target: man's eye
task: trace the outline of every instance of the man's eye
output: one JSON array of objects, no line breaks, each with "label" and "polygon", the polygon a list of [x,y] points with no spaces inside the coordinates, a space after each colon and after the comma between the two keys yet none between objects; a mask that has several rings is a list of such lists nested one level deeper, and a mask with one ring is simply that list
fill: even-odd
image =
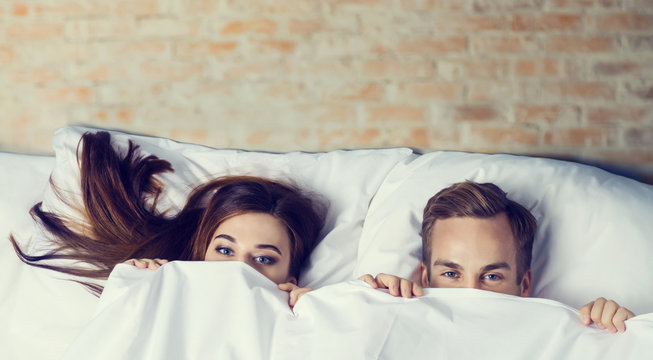
[{"label": "man's eye", "polygon": [[265,256],[258,256],[254,258],[254,260],[255,262],[260,263],[266,265],[271,265],[275,263],[275,260],[269,257]]},{"label": "man's eye", "polygon": [[457,277],[457,274],[455,272],[451,271],[447,271],[442,274],[443,276],[449,278],[453,278]]},{"label": "man's eye", "polygon": [[487,279],[492,281],[496,281],[501,279],[501,277],[499,275],[495,274],[488,274],[484,277]]},{"label": "man's eye", "polygon": [[216,251],[221,254],[227,256],[229,256],[233,254],[233,252],[231,249],[223,247],[220,247],[216,248]]}]

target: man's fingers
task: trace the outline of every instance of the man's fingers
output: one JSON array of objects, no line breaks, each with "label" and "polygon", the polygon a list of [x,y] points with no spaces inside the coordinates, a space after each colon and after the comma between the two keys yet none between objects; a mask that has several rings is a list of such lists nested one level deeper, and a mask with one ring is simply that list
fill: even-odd
[{"label": "man's fingers", "polygon": [[358,278],[358,279],[363,281],[368,284],[373,288],[375,289],[379,287],[378,286],[373,276],[369,274],[365,274]]},{"label": "man's fingers", "polygon": [[419,297],[424,295],[423,289],[422,288],[417,282],[413,282],[412,285],[412,289],[413,295],[417,296]]},{"label": "man's fingers", "polygon": [[600,297],[594,301],[594,303],[591,309],[590,314],[591,319],[596,325],[599,329],[605,329],[605,327],[601,322],[601,316],[603,312],[603,308],[607,299]]},{"label": "man's fingers", "polygon": [[618,330],[613,323],[613,319],[619,307],[617,303],[611,300],[605,302],[603,309],[602,315],[600,320],[603,325],[609,332],[614,333]]},{"label": "man's fingers", "polygon": [[377,275],[376,280],[377,284],[382,288],[387,288],[392,296],[399,296],[400,294],[399,284],[400,280],[398,277],[391,275],[381,273]]},{"label": "man's fingers", "polygon": [[594,301],[592,301],[580,308],[579,313],[580,318],[582,323],[587,326],[591,324],[591,315],[590,311],[594,303]]},{"label": "man's fingers", "polygon": [[623,333],[626,329],[625,321],[635,316],[634,313],[623,307],[619,307],[614,316],[612,320],[613,324],[614,324],[618,332]]},{"label": "man's fingers", "polygon": [[408,280],[404,279],[401,279],[400,286],[401,292],[401,296],[405,298],[410,298],[413,296],[412,289],[412,282]]}]

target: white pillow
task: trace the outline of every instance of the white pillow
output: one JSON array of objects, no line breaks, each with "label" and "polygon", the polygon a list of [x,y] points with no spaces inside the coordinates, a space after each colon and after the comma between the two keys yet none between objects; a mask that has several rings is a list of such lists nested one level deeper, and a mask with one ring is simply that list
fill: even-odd
[{"label": "white pillow", "polygon": [[577,308],[600,296],[613,299],[638,314],[653,312],[653,234],[653,187],[589,166],[568,162],[524,156],[474,154],[455,152],[434,152],[403,161],[394,168],[382,185],[370,206],[359,245],[358,260],[355,275],[384,272],[417,279],[414,272],[421,259],[421,227],[422,213],[428,199],[440,190],[454,183],[466,180],[495,183],[507,192],[509,198],[520,203],[530,210],[537,219],[538,229],[533,250],[533,296],[557,300]]},{"label": "white pillow", "polygon": [[[165,174],[160,177],[168,189],[162,196],[159,208],[179,208],[184,204],[187,195],[193,187],[218,176],[237,174],[261,176],[293,182],[305,189],[322,195],[329,205],[325,227],[322,232],[323,239],[311,255],[308,266],[299,278],[300,285],[317,287],[351,279],[356,260],[358,242],[369,203],[388,172],[399,162],[412,154],[412,150],[405,148],[370,150],[335,151],[320,153],[271,153],[236,150],[220,150],[203,146],[176,142],[168,139],[134,135],[110,130],[113,146],[125,152],[130,139],[139,145],[142,154],[153,154],[170,162],[175,172]],[[58,129],[52,141],[56,157],[56,163],[52,176],[55,183],[68,196],[81,204],[79,169],[76,156],[79,141],[83,133],[99,129],[71,126]],[[52,189],[47,189],[42,203],[45,209],[74,216],[74,212],[55,195]],[[37,244],[31,248],[36,249],[44,244]]]}]

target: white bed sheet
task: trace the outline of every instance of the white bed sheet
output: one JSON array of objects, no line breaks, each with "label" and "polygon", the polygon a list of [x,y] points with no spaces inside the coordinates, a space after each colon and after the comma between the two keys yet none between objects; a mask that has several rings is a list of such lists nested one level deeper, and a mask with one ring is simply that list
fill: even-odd
[{"label": "white bed sheet", "polygon": [[287,294],[276,289],[275,284],[248,266],[237,262],[224,263],[172,262],[155,271],[143,270],[120,264],[111,275],[95,316],[67,352],[63,359],[88,359],[91,353],[94,359],[373,359],[421,358],[460,359],[466,358],[505,359],[545,358],[550,359],[653,359],[653,314],[642,315],[627,321],[627,332],[615,334],[582,325],[575,310],[552,300],[517,297],[471,289],[427,289],[425,296],[417,299],[395,298],[382,291],[372,289],[358,280],[324,287],[302,297],[292,311],[287,305]]},{"label": "white bed sheet", "polygon": [[[307,271],[299,282],[319,288],[301,301],[292,313],[285,305],[285,294],[274,290],[274,286],[256,273],[236,276],[223,293],[235,295],[215,302],[243,321],[226,329],[204,319],[200,322],[178,316],[166,320],[167,312],[156,318],[157,331],[173,331],[180,323],[193,333],[197,325],[216,335],[205,346],[222,346],[224,357],[232,358],[241,351],[246,359],[269,356],[293,358],[292,348],[299,349],[297,357],[321,358],[340,356],[344,358],[396,358],[398,354],[425,353],[451,357],[462,353],[442,352],[442,342],[464,343],[466,332],[456,330],[458,324],[465,321],[466,311],[452,310],[460,302],[488,302],[480,309],[503,309],[496,303],[503,295],[461,290],[428,290],[428,297],[419,301],[395,299],[357,283],[341,283],[363,272],[384,271],[409,276],[419,257],[419,218],[425,201],[439,188],[460,180],[495,181],[534,212],[540,225],[534,251],[534,287],[536,294],[577,306],[599,296],[608,296],[641,315],[630,321],[628,334],[615,336],[581,327],[578,337],[568,337],[569,325],[577,326],[575,311],[561,304],[540,299],[512,299],[510,309],[523,308],[530,316],[502,317],[501,330],[517,336],[526,329],[540,335],[540,347],[536,352],[546,358],[557,357],[561,342],[548,346],[549,337],[563,337],[571,348],[598,335],[608,345],[620,337],[639,347],[638,330],[631,334],[632,327],[645,326],[641,336],[652,338],[648,328],[653,307],[653,222],[649,221],[653,208],[653,187],[582,165],[535,158],[443,152],[412,156],[407,149],[350,151],[327,154],[266,154],[217,149],[113,132],[118,140],[134,139],[146,150],[171,161],[179,171],[166,178],[175,188],[170,194],[172,203],[198,179],[235,168],[252,168],[261,163],[283,173],[298,174],[311,189],[322,193],[332,202],[324,240],[313,254]],[[45,243],[42,235],[27,213],[36,202],[47,199],[48,179],[53,169],[71,185],[78,177],[71,162],[82,127],[58,130],[54,140],[58,158],[0,153],[0,237],[0,285],[0,359],[58,359],[87,324],[95,312],[98,300],[77,283],[58,280],[65,275],[21,264],[7,240],[10,231],[23,243],[31,238],[31,246]],[[548,316],[531,315],[533,305],[551,304],[573,315],[559,325],[547,322]],[[451,333],[432,333],[431,319],[421,328],[422,318],[439,309],[446,314],[456,314],[455,324],[445,321],[437,326]],[[490,322],[476,334],[495,335]],[[112,336],[119,331],[105,327],[102,337]],[[503,354],[522,354],[516,350],[506,345]],[[225,347],[224,339],[237,339],[236,346]],[[456,351],[476,351],[477,347],[467,345]],[[394,321],[398,314],[413,322]],[[189,303],[193,303],[183,292],[176,294]],[[130,319],[118,319],[124,329]],[[642,352],[632,352],[632,358],[640,357]],[[389,326],[393,331],[378,333]],[[259,297],[251,297],[254,287]],[[250,309],[258,309],[254,318]],[[504,330],[504,323],[514,326]],[[490,315],[473,313],[484,318]]]}]

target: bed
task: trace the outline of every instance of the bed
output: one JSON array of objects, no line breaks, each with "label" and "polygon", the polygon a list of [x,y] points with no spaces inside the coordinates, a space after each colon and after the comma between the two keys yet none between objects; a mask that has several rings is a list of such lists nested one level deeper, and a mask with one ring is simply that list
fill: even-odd
[{"label": "bed", "polygon": [[[47,235],[28,217],[29,207],[42,200],[45,208],[77,216],[55,196],[48,182],[50,177],[74,200],[79,199],[79,171],[75,158],[80,135],[91,128],[71,126],[58,129],[53,136],[54,157],[0,153],[0,231],[5,240],[1,242],[0,301],[0,359],[228,359],[380,359],[428,357],[441,358],[653,358],[653,187],[585,165],[542,158],[440,151],[419,155],[406,148],[331,151],[320,153],[271,153],[214,148],[111,130],[115,146],[123,149],[130,138],[146,153],[152,153],[171,162],[176,172],[160,176],[167,188],[159,207],[178,208],[193,186],[218,175],[245,174],[293,180],[299,185],[321,194],[330,205],[320,242],[298,282],[314,288],[292,309],[287,306],[287,295],[259,273],[240,263],[170,262],[154,273],[119,264],[106,282],[104,295],[98,299],[66,276],[21,264],[7,239],[11,232],[29,251],[47,251]],[[533,252],[533,297],[522,298],[470,289],[427,289],[424,298],[398,299],[354,279],[363,274],[384,272],[415,279],[421,244],[419,233],[421,212],[428,198],[440,189],[462,180],[495,183],[534,213],[539,225]],[[615,300],[639,315],[627,321],[627,332],[615,335],[579,324],[577,309],[600,295]]]}]

